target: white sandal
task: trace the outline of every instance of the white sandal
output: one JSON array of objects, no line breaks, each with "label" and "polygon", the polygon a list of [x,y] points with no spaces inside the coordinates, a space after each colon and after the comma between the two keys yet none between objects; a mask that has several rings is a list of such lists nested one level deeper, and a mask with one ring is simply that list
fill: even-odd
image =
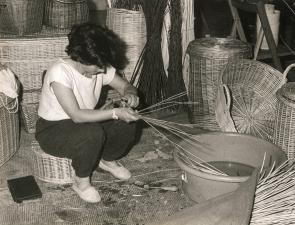
[{"label": "white sandal", "polygon": [[101,198],[98,192],[93,186],[89,186],[89,187],[82,191],[75,185],[72,185],[72,189],[78,194],[80,198],[87,202],[92,203],[97,203],[101,201]]},{"label": "white sandal", "polygon": [[112,166],[110,166],[105,163],[104,164],[104,160],[101,160],[99,163],[99,167],[104,170],[110,172],[114,177],[119,179],[122,180],[127,180],[131,178],[131,174],[129,170],[124,167],[123,165],[118,162],[114,161],[111,162],[115,164]]}]

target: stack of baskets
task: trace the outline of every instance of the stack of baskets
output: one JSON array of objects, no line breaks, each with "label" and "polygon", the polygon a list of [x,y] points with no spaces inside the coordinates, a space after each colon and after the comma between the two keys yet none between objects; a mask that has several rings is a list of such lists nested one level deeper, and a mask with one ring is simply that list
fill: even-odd
[{"label": "stack of baskets", "polygon": [[21,106],[21,111],[25,129],[30,133],[35,133],[35,124],[37,117],[37,111],[40,94],[42,83],[42,76],[44,72],[49,66],[53,62],[60,57],[66,57],[65,48],[68,42],[66,35],[61,33],[60,34],[44,31],[44,35],[39,34],[35,36],[25,37],[12,36],[7,35],[0,37],[0,62],[7,65],[14,73],[18,78],[22,85]]},{"label": "stack of baskets", "polygon": [[195,102],[190,108],[189,118],[191,122],[197,124],[199,127],[210,130],[219,130],[218,124],[216,123],[215,116],[215,103],[219,76],[228,61],[234,58],[240,59],[245,58],[250,58],[252,54],[252,50],[249,44],[240,41],[240,40],[228,38],[213,38],[209,37],[193,40],[189,45],[187,49],[190,64],[189,69],[188,98],[189,96],[190,101]]},{"label": "stack of baskets", "polygon": [[17,99],[10,98],[2,93],[0,93],[0,149],[0,166],[1,166],[9,160],[17,151],[19,147],[19,125],[18,108],[18,104]]},{"label": "stack of baskets", "polygon": [[108,8],[107,11],[106,23],[107,27],[114,31],[120,37],[126,42],[127,46],[127,56],[129,63],[124,70],[125,78],[130,81],[139,58],[144,47],[146,42],[146,25],[144,13],[141,11],[130,10],[117,8]]},{"label": "stack of baskets", "polygon": [[26,35],[35,34],[41,31],[43,26],[58,28],[63,29],[70,29],[74,24],[78,24],[89,21],[89,8],[86,0],[0,0],[0,32],[3,33],[13,34],[21,36]]}]

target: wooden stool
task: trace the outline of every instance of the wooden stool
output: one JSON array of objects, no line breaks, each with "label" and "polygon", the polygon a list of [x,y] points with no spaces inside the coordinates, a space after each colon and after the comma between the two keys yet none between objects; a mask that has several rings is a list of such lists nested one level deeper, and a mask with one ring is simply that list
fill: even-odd
[{"label": "wooden stool", "polygon": [[31,144],[31,146],[33,153],[33,160],[34,166],[33,164],[34,175],[39,179],[43,181],[53,183],[60,184],[64,184],[73,183],[72,179],[74,176],[74,170],[71,165],[71,160],[66,158],[61,158],[57,157],[47,154],[42,150],[37,141],[34,140]]},{"label": "wooden stool", "polygon": [[[259,17],[261,22],[261,27],[264,34],[271,53],[271,57],[273,60],[275,68],[283,73],[283,70],[280,59],[278,54],[278,50],[276,45],[267,16],[265,8],[266,0],[228,0],[229,5],[234,19],[231,36],[235,36],[237,32],[241,40],[247,42],[243,28],[241,22],[238,11],[239,10],[256,13]],[[257,40],[255,45],[254,52],[254,59],[256,59],[260,46],[263,36],[262,34],[261,40]]]}]

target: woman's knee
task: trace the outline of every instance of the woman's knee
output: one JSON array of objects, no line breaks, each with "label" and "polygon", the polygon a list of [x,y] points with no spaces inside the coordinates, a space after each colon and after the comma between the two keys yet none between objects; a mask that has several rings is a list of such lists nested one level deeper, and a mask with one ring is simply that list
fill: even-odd
[{"label": "woman's knee", "polygon": [[105,140],[105,133],[102,127],[99,123],[82,123],[84,124],[79,124],[79,125],[76,130],[73,138],[78,141],[78,140],[81,141],[89,143],[94,143],[95,145],[99,144],[103,144]]}]

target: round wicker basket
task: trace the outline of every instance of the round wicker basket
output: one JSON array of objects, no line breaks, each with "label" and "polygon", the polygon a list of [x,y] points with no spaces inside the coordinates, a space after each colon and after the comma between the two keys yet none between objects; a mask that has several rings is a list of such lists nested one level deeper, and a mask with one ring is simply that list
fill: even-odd
[{"label": "round wicker basket", "polygon": [[34,175],[39,179],[43,181],[53,183],[60,184],[64,184],[73,183],[72,179],[74,176],[74,170],[71,165],[71,160],[66,158],[61,158],[50,155],[43,152],[39,145],[37,141],[32,141],[31,146],[33,153],[34,171]]},{"label": "round wicker basket", "polygon": [[277,99],[276,94],[277,90],[286,83],[286,73],[283,74],[269,65],[258,61],[245,59],[238,60],[233,60],[228,63],[220,77],[220,83],[227,86],[230,91],[232,104],[230,110],[231,115],[237,131],[240,133],[245,133],[253,135],[269,141],[273,141],[274,127],[274,123],[276,116]]},{"label": "round wicker basket", "polygon": [[45,4],[44,21],[45,24],[52,27],[63,28],[71,28],[74,24],[78,24],[89,21],[89,8],[86,0],[46,0]]},{"label": "round wicker basket", "polygon": [[114,8],[108,8],[107,10],[106,23],[107,27],[114,31],[121,38],[126,42],[127,46],[127,50],[126,54],[129,62],[124,70],[125,78],[130,81],[137,63],[144,47],[146,42],[146,23],[144,13],[141,11],[137,11],[124,9]]},{"label": "round wicker basket", "polygon": [[215,119],[215,105],[218,80],[219,74],[230,59],[237,58],[250,58],[252,54],[252,50],[250,45],[239,40],[228,38],[214,38],[211,37],[198,39],[191,41],[187,49],[190,64],[189,69],[189,74],[188,95],[190,100],[199,103],[191,105],[189,117],[191,121],[201,127],[210,130],[220,130]]},{"label": "round wicker basket", "polygon": [[290,160],[295,160],[295,141],[294,137],[295,131],[295,82],[290,82],[282,86],[277,92],[278,104],[276,112],[276,117],[274,129],[274,143],[280,146]]},{"label": "round wicker basket", "polygon": [[0,93],[0,149],[0,166],[1,166],[5,163],[16,153],[19,148],[19,118],[17,105],[18,103],[16,99],[13,99],[8,97],[2,93]]}]

